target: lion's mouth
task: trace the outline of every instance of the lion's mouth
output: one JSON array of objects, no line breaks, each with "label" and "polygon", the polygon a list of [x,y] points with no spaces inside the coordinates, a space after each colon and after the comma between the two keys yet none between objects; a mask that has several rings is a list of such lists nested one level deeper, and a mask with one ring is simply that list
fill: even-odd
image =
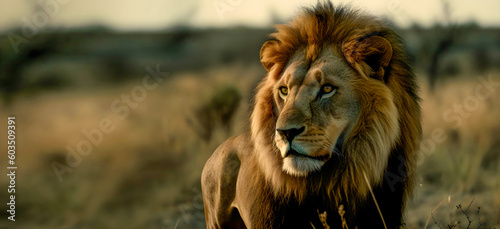
[{"label": "lion's mouth", "polygon": [[315,160],[324,161],[328,160],[331,156],[330,154],[326,154],[321,156],[313,156],[302,154],[293,149],[291,149],[287,151],[284,157],[285,158],[290,156],[306,158],[315,159]]}]

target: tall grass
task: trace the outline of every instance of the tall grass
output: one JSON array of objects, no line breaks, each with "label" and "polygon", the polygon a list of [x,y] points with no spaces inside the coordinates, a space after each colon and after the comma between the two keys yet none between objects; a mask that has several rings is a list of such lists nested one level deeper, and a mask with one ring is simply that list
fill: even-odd
[{"label": "tall grass", "polygon": [[[471,200],[475,199],[473,208],[481,207],[481,211],[477,214],[478,218],[484,219],[492,213],[495,217],[482,226],[488,228],[500,225],[498,220],[500,216],[496,209],[500,207],[500,201],[497,196],[500,191],[500,148],[500,106],[500,88],[496,88],[487,99],[481,100],[475,109],[465,110],[467,115],[461,118],[462,121],[460,125],[444,117],[446,112],[453,111],[456,104],[462,104],[475,95],[475,89],[480,83],[478,77],[472,78],[460,78],[444,82],[438,86],[439,89],[432,93],[428,89],[426,82],[421,82],[422,88],[421,92],[422,98],[424,139],[432,139],[432,133],[437,129],[442,129],[446,137],[444,141],[435,142],[435,149],[424,152],[420,155],[420,165],[418,169],[417,189],[413,201],[407,209],[407,217],[406,221],[408,228],[423,228],[426,220],[419,216],[426,215],[428,219],[432,212],[437,224],[432,220],[427,228],[439,228],[438,224],[444,228],[449,225],[453,228],[468,228],[463,225],[455,225],[453,220],[467,222],[464,214],[457,210],[457,206],[469,204]],[[496,81],[500,80],[497,76]]]},{"label": "tall grass", "polygon": [[[235,66],[209,70],[201,74],[189,72],[172,74],[170,79],[148,93],[147,97],[123,121],[110,108],[111,102],[142,82],[136,82],[111,88],[97,88],[90,92],[82,90],[53,92],[18,97],[10,106],[4,106],[0,111],[0,118],[5,120],[7,115],[15,114],[18,121],[18,160],[19,164],[18,197],[19,221],[15,224],[20,228],[171,228],[204,228],[204,222],[200,191],[200,176],[204,163],[218,145],[230,136],[242,133],[248,124],[250,101],[256,84],[264,74],[261,66]],[[447,140],[437,145],[435,150],[421,157],[416,194],[413,202],[408,208],[406,222],[407,228],[422,228],[432,209],[447,196],[463,204],[476,196],[475,203],[482,207],[484,214],[492,213],[495,208],[500,206],[500,151],[500,92],[481,102],[477,110],[471,113],[459,128],[454,128],[442,118],[442,113],[472,94],[477,81],[473,79],[463,79],[444,83],[433,93],[429,92],[424,82],[422,87],[424,128],[424,138],[430,136],[434,128],[442,128],[448,136]],[[60,183],[51,167],[52,161],[64,162],[67,153],[66,146],[74,146],[84,138],[81,131],[97,128],[99,120],[106,117],[112,119],[117,128],[103,139],[72,173],[64,174],[64,181]],[[213,124],[210,138],[205,138],[191,122],[204,122],[196,116],[203,107],[218,107],[219,102],[213,102],[220,92],[226,99],[228,93],[241,96],[238,105],[235,101],[223,102],[235,106],[227,124]],[[3,188],[7,182],[7,177],[1,176],[0,184]],[[2,217],[0,224],[2,228],[10,224]],[[498,226],[498,219],[490,222],[489,226]],[[0,192],[0,199],[7,199],[6,192]],[[439,208],[447,215],[454,210]],[[218,112],[225,109],[221,107],[212,109]],[[0,138],[6,139],[2,131]],[[0,148],[6,144],[0,141]]]}]

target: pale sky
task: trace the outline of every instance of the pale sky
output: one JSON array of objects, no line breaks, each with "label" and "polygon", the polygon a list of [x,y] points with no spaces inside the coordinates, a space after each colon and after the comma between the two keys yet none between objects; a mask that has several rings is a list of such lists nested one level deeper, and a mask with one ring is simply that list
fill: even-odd
[{"label": "pale sky", "polygon": [[[270,27],[274,15],[285,21],[294,16],[302,6],[309,6],[316,3],[316,0],[0,0],[0,31],[17,26],[23,26],[26,22],[34,24],[39,27],[73,27],[93,25],[102,25],[121,30],[150,30],[161,29],[182,24],[197,27],[221,27],[239,25],[244,25],[254,27]],[[355,6],[373,14],[390,18],[399,26],[407,26],[415,22],[425,26],[444,21],[442,0],[338,0],[333,3],[350,3]],[[449,0],[451,19],[459,23],[474,20],[482,26],[500,26],[500,0]],[[46,2],[47,12],[34,4],[38,2]]]}]

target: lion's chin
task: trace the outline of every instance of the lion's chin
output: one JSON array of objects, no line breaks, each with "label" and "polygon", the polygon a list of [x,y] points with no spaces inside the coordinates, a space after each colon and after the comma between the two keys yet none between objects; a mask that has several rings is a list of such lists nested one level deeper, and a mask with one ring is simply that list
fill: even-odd
[{"label": "lion's chin", "polygon": [[306,157],[289,156],[283,159],[283,171],[284,171],[290,175],[295,176],[301,177],[306,176],[311,173],[314,172],[319,171],[324,164],[326,162],[319,160],[315,159]]}]

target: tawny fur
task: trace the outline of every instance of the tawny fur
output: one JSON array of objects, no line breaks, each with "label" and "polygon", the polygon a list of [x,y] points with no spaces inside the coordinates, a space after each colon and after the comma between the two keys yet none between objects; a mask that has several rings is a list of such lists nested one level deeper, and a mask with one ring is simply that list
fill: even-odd
[{"label": "tawny fur", "polygon": [[[251,119],[250,133],[230,140],[219,147],[206,164],[202,177],[202,182],[207,228],[242,226],[235,217],[242,220],[248,228],[281,227],[277,222],[298,221],[282,214],[287,214],[287,207],[300,209],[304,206],[318,206],[310,200],[325,202],[318,205],[332,211],[328,216],[336,214],[337,207],[341,204],[347,207],[345,216],[352,226],[361,225],[366,218],[371,199],[363,173],[367,174],[370,184],[381,199],[391,197],[391,191],[385,182],[391,182],[391,178],[398,177],[401,184],[396,189],[397,206],[387,205],[382,211],[386,214],[398,213],[389,225],[399,225],[405,204],[413,189],[417,156],[416,152],[421,136],[421,123],[418,90],[414,74],[406,59],[401,39],[378,19],[347,7],[334,7],[328,2],[305,10],[289,24],[278,25],[270,40],[263,45],[260,55],[263,66],[269,71],[258,87]],[[282,76],[291,58],[301,50],[306,63],[314,63],[327,48],[332,48],[357,75],[349,82],[360,103],[361,108],[355,123],[343,142],[341,149],[344,160],[334,168],[305,178],[286,174],[282,168],[283,161],[274,141],[277,120],[280,115],[276,100],[276,83]],[[376,56],[375,60],[368,61],[368,56]],[[334,228],[340,225],[329,225]],[[359,219],[361,214],[365,219]]]}]

